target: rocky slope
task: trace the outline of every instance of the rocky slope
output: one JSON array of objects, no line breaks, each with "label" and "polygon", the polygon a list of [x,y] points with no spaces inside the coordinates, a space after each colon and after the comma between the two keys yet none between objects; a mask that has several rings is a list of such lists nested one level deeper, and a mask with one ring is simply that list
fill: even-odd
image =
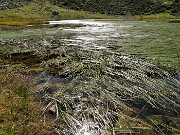
[{"label": "rocky slope", "polygon": [[8,9],[17,8],[24,5],[24,4],[28,4],[26,3],[30,1],[31,0],[1,0],[0,3],[0,10],[7,10]]}]

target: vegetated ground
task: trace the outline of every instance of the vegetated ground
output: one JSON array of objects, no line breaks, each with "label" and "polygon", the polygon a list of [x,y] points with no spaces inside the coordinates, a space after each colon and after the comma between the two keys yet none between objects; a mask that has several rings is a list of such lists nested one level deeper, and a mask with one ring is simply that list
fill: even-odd
[{"label": "vegetated ground", "polygon": [[87,18],[85,19],[95,18],[93,19],[102,18],[112,18],[112,16],[108,16],[100,14],[91,14],[84,11],[79,11],[64,9],[58,6],[52,4],[48,1],[43,2],[43,3],[33,1],[27,3],[22,6],[10,9],[4,10],[0,10],[0,25],[21,25],[32,24],[36,24],[40,23],[41,24],[45,22],[46,20],[50,20],[69,19],[80,19]]},{"label": "vegetated ground", "polygon": [[[139,28],[143,22],[137,23],[129,25],[133,31],[132,37],[125,36],[130,29],[125,26],[122,30],[120,43],[115,45],[113,41],[104,40],[99,42],[106,44],[108,49],[103,49],[85,50],[79,46],[67,45],[61,39],[73,39],[76,35],[72,33],[62,32],[62,25],[55,25],[54,27],[39,29],[24,29],[2,28],[4,37],[1,41],[0,55],[1,61],[1,83],[2,87],[1,94],[6,96],[6,90],[11,94],[1,101],[2,110],[12,111],[10,118],[6,118],[5,112],[1,114],[1,118],[0,125],[2,133],[16,134],[20,134],[25,130],[29,134],[29,129],[26,125],[30,126],[34,134],[44,134],[37,129],[42,129],[46,134],[53,134],[54,131],[60,134],[78,134],[89,132],[93,134],[145,134],[179,134],[180,125],[179,121],[179,91],[180,86],[179,81],[175,76],[177,72],[170,73],[157,65],[151,63],[144,59],[140,59],[134,56],[124,53],[128,45],[137,46],[141,39],[150,41],[144,37],[135,37],[150,31],[154,36],[157,27],[162,30],[163,34],[159,31],[159,40],[166,32],[166,23],[161,27],[157,24],[153,27],[148,27],[142,31]],[[86,26],[80,25],[67,25],[66,29],[81,28],[86,28]],[[43,122],[43,126],[41,119],[33,118],[35,113],[38,118],[42,118],[44,113],[48,114],[52,114],[52,117],[44,117]],[[138,50],[134,49],[133,51],[143,53],[143,49],[148,50],[145,46],[141,45]],[[19,103],[18,105],[9,105],[8,98]],[[37,111],[36,108],[42,108],[37,101],[41,101],[43,107],[42,111]],[[27,83],[33,80],[35,84],[28,86]],[[7,30],[11,38],[5,39]],[[32,119],[31,123],[27,123],[26,119]],[[51,133],[47,132],[47,129],[54,129]],[[22,116],[17,115],[20,109]],[[58,27],[61,27],[60,31],[56,31]],[[126,44],[132,38],[133,41]],[[33,130],[35,126],[38,131]],[[26,84],[25,79],[28,76]],[[157,40],[155,37],[152,41]],[[6,84],[10,84],[9,88]],[[21,123],[21,127],[17,125]],[[178,34],[178,31],[173,34]]]},{"label": "vegetated ground", "polygon": [[176,15],[180,14],[179,13],[180,0],[155,0],[157,1],[152,0],[148,0],[144,1],[140,0],[130,0],[132,1],[126,0],[78,0],[39,0],[41,1],[35,0],[1,0],[1,2],[0,9],[4,10],[9,9],[20,7],[20,6],[28,4],[30,2],[35,2],[40,4],[41,5],[46,2],[50,2],[54,5],[70,9],[78,10],[78,11],[82,10],[87,11],[94,13],[99,13],[113,15],[141,15],[145,14],[145,15],[149,14],[153,14],[165,12]]},{"label": "vegetated ground", "polygon": [[[67,9],[68,6],[63,8],[59,6],[58,6],[57,2],[53,3],[52,1],[46,1],[42,2],[38,1],[16,0],[14,1],[2,1],[0,7],[1,7],[0,14],[0,25],[18,25],[37,24],[41,24],[45,22],[46,20],[73,19],[103,19],[118,18],[116,17],[124,18],[121,16],[115,16],[117,17],[113,16],[118,14],[112,13],[110,14],[111,16],[100,14],[98,14],[102,12],[98,11],[95,13],[90,11],[88,12],[80,10],[77,11],[73,10]],[[134,14],[133,15],[129,14],[125,14],[126,18],[132,18],[140,20],[154,20],[165,21],[168,19],[179,19],[179,15],[177,14],[170,14],[170,12],[166,12],[164,15],[164,13],[156,14],[158,12],[153,12],[154,15],[143,15],[143,13],[138,15]],[[142,9],[137,9],[140,10],[144,10]]]},{"label": "vegetated ground", "polygon": [[149,21],[164,22],[170,22],[179,23],[180,21],[180,16],[178,15],[175,16],[168,13],[160,13],[158,14],[144,15],[136,15],[132,17],[134,20],[143,21]]},{"label": "vegetated ground", "polygon": [[180,1],[178,0],[155,0],[157,1],[151,0],[130,0],[132,1],[126,0],[80,0],[72,1],[74,0],[69,1],[65,0],[51,0],[53,1],[61,6],[67,7],[71,9],[80,10],[90,11],[94,13],[98,13],[97,12],[104,14],[117,15],[141,15],[156,14],[164,12],[176,15],[180,15],[179,9],[180,5]]},{"label": "vegetated ground", "polygon": [[54,118],[51,116],[47,114],[43,113],[43,109],[44,105],[36,100],[35,97],[36,90],[40,89],[34,86],[36,85],[26,76],[18,73],[5,71],[6,70],[1,70],[0,73],[0,126],[0,134],[3,135],[10,135],[31,134],[54,134],[54,122]]}]

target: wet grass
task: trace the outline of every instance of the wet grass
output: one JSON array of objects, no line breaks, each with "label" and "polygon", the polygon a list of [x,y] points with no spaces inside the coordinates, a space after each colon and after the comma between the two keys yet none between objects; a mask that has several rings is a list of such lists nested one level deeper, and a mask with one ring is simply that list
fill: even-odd
[{"label": "wet grass", "polygon": [[[171,133],[179,133],[179,125],[174,116],[179,116],[178,109],[179,108],[178,101],[179,82],[177,82],[168,75],[168,73],[150,64],[146,63],[143,71],[141,66],[145,61],[138,60],[138,65],[134,57],[129,57],[129,59],[124,59],[118,54],[101,54],[99,55],[86,52],[74,54],[73,52],[68,52],[68,56],[72,61],[66,61],[66,66],[61,69],[66,69],[63,75],[58,68],[55,74],[62,78],[67,78],[72,77],[68,83],[57,85],[56,87],[57,91],[52,94],[45,95],[46,100],[50,101],[49,105],[54,105],[56,109],[56,114],[61,120],[57,124],[63,121],[69,126],[62,128],[60,124],[58,131],[62,134],[77,133],[87,125],[86,130],[94,134],[109,134],[107,129],[112,129],[116,123],[117,125],[113,132],[127,133],[134,132],[138,132],[141,134],[144,132],[151,134],[154,132],[158,132],[162,134]],[[168,76],[171,78],[168,82],[173,84],[176,86],[168,86],[163,80],[164,76]],[[171,126],[167,129],[168,124],[164,124],[168,118],[173,126]],[[50,79],[48,83],[49,88],[52,88],[51,84],[54,81]],[[79,59],[79,61],[77,58],[84,58],[84,61]],[[169,95],[172,91],[176,93]],[[71,58],[76,55],[76,59]],[[158,79],[155,78],[162,78],[162,81]],[[155,67],[155,71],[151,69]],[[73,66],[70,68],[69,64]],[[154,117],[159,120],[156,121]],[[70,128],[68,131],[65,129]],[[58,63],[59,59],[56,59]],[[88,59],[92,59],[89,62]],[[99,60],[95,62],[98,58]],[[166,117],[166,120],[163,118]]]},{"label": "wet grass", "polygon": [[[177,72],[173,75],[166,70],[146,60],[130,55],[124,53],[125,51],[130,52],[133,47],[128,45],[145,45],[144,43],[135,42],[136,40],[145,41],[150,38],[140,37],[145,33],[152,38],[156,38],[158,34],[161,38],[161,34],[160,30],[169,31],[169,28],[164,29],[158,25],[151,27],[146,23],[141,22],[137,24],[137,22],[125,22],[132,27],[123,27],[123,33],[131,31],[132,35],[124,39],[120,40],[115,50],[111,50],[105,49],[93,51],[89,50],[84,50],[78,46],[68,46],[60,39],[67,38],[72,39],[74,34],[64,33],[60,30],[55,34],[52,34],[56,28],[48,29],[41,29],[41,32],[36,29],[36,34],[24,38],[4,39],[0,50],[1,54],[0,68],[10,72],[16,72],[30,76],[31,80],[35,81],[37,99],[45,105],[42,112],[53,114],[55,125],[52,126],[58,134],[70,135],[71,134],[86,134],[90,133],[94,135],[103,134],[101,135],[118,134],[163,134],[168,135],[180,133],[179,107],[180,95],[179,97],[180,83],[174,76]],[[18,100],[20,107],[26,110],[27,104],[26,91],[25,87],[20,87],[16,81],[22,84],[21,79],[15,79],[12,75],[10,78],[16,82],[10,84],[16,84],[12,91],[16,96],[25,97]],[[53,134],[48,132],[45,129],[45,134]],[[145,28],[142,30],[142,23]],[[9,84],[6,80],[4,84]],[[157,34],[157,28],[160,29]],[[166,39],[163,36],[162,41]],[[144,55],[141,51],[140,55]],[[174,35],[179,34],[175,32]],[[1,75],[3,79],[5,77]],[[8,94],[6,92],[2,94]]]},{"label": "wet grass", "polygon": [[[69,133],[77,134],[82,128],[82,132],[90,132],[94,134],[127,133],[151,134],[156,132],[162,134],[168,134],[179,133],[179,125],[178,121],[179,111],[179,81],[175,80],[169,73],[144,60],[127,55],[125,56],[119,53],[105,52],[103,51],[98,54],[94,52],[82,51],[75,47],[69,47],[63,46],[58,54],[53,57],[42,55],[40,56],[46,59],[40,59],[40,66],[45,67],[44,71],[48,75],[38,74],[44,76],[41,81],[38,77],[38,87],[41,88],[37,91],[40,102],[45,102],[47,106],[44,108],[44,112],[51,110],[56,117],[56,131],[60,134],[71,134]],[[36,65],[31,62],[31,57],[27,56],[27,53],[21,53],[21,58],[19,58],[20,54],[15,57],[13,57],[12,62],[24,63],[25,60],[26,68],[30,64]],[[12,70],[18,71],[16,67]],[[26,71],[22,68],[20,68],[22,71]],[[26,60],[22,57],[27,57]]]}]

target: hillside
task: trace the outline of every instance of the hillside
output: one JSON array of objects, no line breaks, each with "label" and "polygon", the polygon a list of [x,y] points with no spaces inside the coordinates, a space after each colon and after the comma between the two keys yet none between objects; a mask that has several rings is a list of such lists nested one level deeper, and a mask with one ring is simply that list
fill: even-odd
[{"label": "hillside", "polygon": [[1,10],[5,10],[9,9],[18,8],[29,3],[30,2],[34,2],[38,3],[42,5],[48,1],[52,3],[53,5],[57,5],[58,7],[62,7],[68,9],[89,11],[93,13],[98,13],[114,15],[138,15],[160,13],[164,12],[176,15],[180,15],[180,0],[1,0],[0,9]]},{"label": "hillside", "polygon": [[0,3],[1,1],[0,6],[0,10],[4,10],[16,8],[20,7],[28,3],[30,1],[28,0],[1,0]]},{"label": "hillside", "polygon": [[134,15],[158,13],[167,12],[172,14],[176,14],[176,15],[180,13],[179,6],[180,8],[180,1],[178,0],[53,0],[54,2],[55,3],[68,8],[77,10],[81,10],[90,11],[94,13],[95,13],[99,12],[103,14],[120,15],[130,15],[128,14]]},{"label": "hillside", "polygon": [[87,12],[83,11],[77,11],[63,8],[59,7],[61,6],[55,5],[49,1],[38,1],[32,0],[34,1],[28,0],[11,0],[13,1],[7,0],[3,0],[0,5],[0,25],[6,24],[9,25],[19,25],[23,24],[42,23],[43,21],[50,20],[69,19],[78,19],[87,18],[85,19],[96,18],[98,19],[103,18],[110,18],[110,16],[108,16],[100,14],[91,14]]}]

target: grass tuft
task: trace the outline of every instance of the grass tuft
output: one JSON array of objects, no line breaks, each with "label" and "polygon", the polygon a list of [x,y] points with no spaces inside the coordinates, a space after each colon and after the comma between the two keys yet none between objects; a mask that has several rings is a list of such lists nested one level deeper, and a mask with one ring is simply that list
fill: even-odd
[{"label": "grass tuft", "polygon": [[32,83],[29,83],[27,77],[16,73],[1,71],[0,74],[0,104],[0,134],[7,135],[5,134],[12,135],[30,134],[34,135],[37,134],[52,133],[53,131],[53,123],[50,119],[50,116],[45,122],[43,116],[41,115],[42,111],[41,112],[42,105],[36,101],[35,100],[33,95],[35,87],[33,87]]}]

